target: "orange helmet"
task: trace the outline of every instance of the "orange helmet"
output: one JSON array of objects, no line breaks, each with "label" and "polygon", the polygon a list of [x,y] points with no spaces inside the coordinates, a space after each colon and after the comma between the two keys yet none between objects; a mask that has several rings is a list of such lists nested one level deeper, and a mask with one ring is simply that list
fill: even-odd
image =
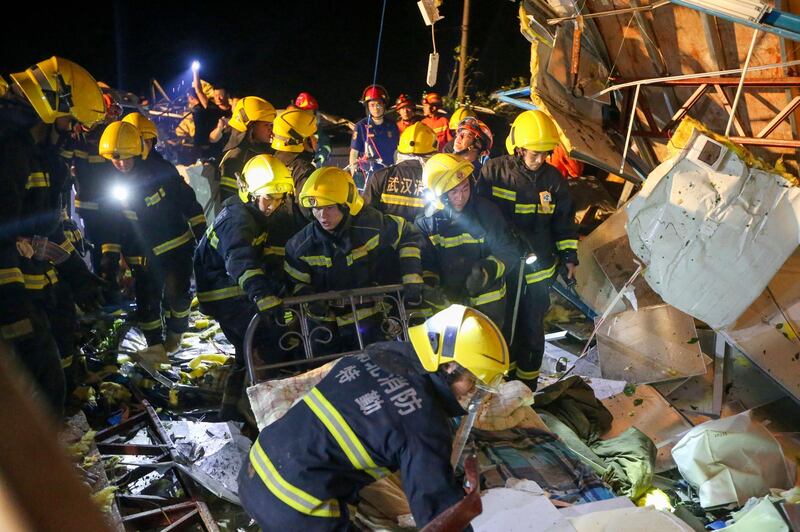
[{"label": "orange helmet", "polygon": [[320,108],[317,101],[310,93],[306,92],[301,92],[296,98],[293,105],[299,109],[316,111]]},{"label": "orange helmet", "polygon": [[423,103],[438,107],[442,107],[443,103],[442,97],[438,93],[434,92],[430,92],[428,93],[424,93],[422,99]]},{"label": "orange helmet", "polygon": [[104,101],[104,104],[106,112],[106,120],[110,122],[118,120],[121,116],[123,112],[122,106],[115,100],[111,93],[107,92],[103,92],[102,96]]},{"label": "orange helmet", "polygon": [[379,85],[368,85],[364,90],[361,98],[360,103],[365,104],[372,100],[382,99],[386,103],[389,99],[389,95],[385,88]]},{"label": "orange helmet", "polygon": [[393,107],[394,110],[398,110],[402,108],[410,107],[414,107],[414,103],[408,95],[402,92],[397,98]]},{"label": "orange helmet", "polygon": [[483,122],[473,117],[467,117],[458,124],[457,132],[464,130],[471,132],[481,144],[481,151],[490,152],[493,145],[493,134],[487,125]]}]

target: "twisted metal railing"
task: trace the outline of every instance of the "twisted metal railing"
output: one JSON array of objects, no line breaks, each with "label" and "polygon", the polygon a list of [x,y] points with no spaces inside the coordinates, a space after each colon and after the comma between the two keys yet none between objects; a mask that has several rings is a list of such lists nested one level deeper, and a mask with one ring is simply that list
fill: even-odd
[{"label": "twisted metal railing", "polygon": [[[290,297],[283,299],[284,320],[276,320],[276,327],[287,329],[278,336],[278,349],[285,352],[293,351],[302,344],[304,358],[295,360],[267,364],[256,359],[253,347],[256,332],[263,319],[260,314],[254,315],[246,331],[244,341],[244,352],[248,377],[251,384],[259,383],[259,372],[329,361],[364,351],[365,345],[358,310],[361,305],[372,303],[380,306],[381,330],[389,338],[408,340],[408,332],[409,320],[418,316],[425,317],[422,311],[408,311],[403,300],[403,285],[395,284]],[[352,314],[353,322],[346,325],[328,326],[308,311],[308,305],[317,302],[328,302],[331,308],[349,309]],[[338,331],[350,327],[354,328],[358,349],[339,353],[315,356],[314,343],[323,345],[331,343]]]}]

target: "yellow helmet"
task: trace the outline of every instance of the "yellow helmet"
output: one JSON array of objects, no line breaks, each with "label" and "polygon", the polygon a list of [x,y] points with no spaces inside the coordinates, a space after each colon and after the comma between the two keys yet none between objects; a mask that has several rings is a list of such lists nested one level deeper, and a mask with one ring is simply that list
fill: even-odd
[{"label": "yellow helmet", "polygon": [[275,120],[273,127],[273,139],[271,145],[273,149],[288,152],[302,152],[304,139],[313,135],[317,132],[317,120],[314,111],[297,109],[290,109],[280,113]]},{"label": "yellow helmet", "polygon": [[560,141],[560,137],[555,125],[550,117],[540,110],[529,110],[520,114],[513,122],[510,134],[511,139],[510,143],[513,147],[517,147],[539,152],[547,152],[553,150]]},{"label": "yellow helmet", "polygon": [[346,205],[351,215],[357,215],[363,207],[364,203],[350,174],[336,167],[322,167],[313,172],[303,186],[299,196],[300,204],[305,208],[322,207],[330,205]]},{"label": "yellow helmet", "polygon": [[101,90],[92,76],[82,67],[71,61],[54,56],[46,60],[42,61],[22,72],[11,74],[12,79],[20,89],[45,123],[53,123],[58,117],[71,116],[88,128],[104,120],[106,112]]},{"label": "yellow helmet", "polygon": [[291,173],[284,163],[272,155],[260,154],[250,158],[243,168],[243,176],[246,182],[247,192],[252,196],[271,194],[294,194],[294,185]]},{"label": "yellow helmet", "polygon": [[506,150],[509,155],[513,155],[515,150],[515,148],[512,141],[512,137],[511,130],[505,140],[505,144]]},{"label": "yellow helmet", "polygon": [[500,330],[486,315],[474,309],[460,305],[452,305],[427,319],[423,324],[409,328],[408,332],[410,340],[425,370],[435,372],[444,364],[455,362],[476,377],[482,387],[491,391],[496,391],[509,367],[509,350]]},{"label": "yellow helmet", "polygon": [[423,182],[426,189],[431,192],[430,201],[437,210],[445,208],[440,199],[442,195],[457,186],[472,175],[474,165],[461,156],[448,153],[438,153],[425,162],[423,169]]},{"label": "yellow helmet", "polygon": [[397,151],[404,154],[412,154],[423,155],[436,152],[438,143],[436,133],[428,126],[421,122],[416,122],[405,129],[400,136]]},{"label": "yellow helmet", "polygon": [[143,155],[143,145],[141,133],[135,126],[127,122],[121,121],[116,121],[108,125],[102,133],[99,143],[99,155],[107,159],[127,159]]},{"label": "yellow helmet", "polygon": [[1,75],[0,77],[0,97],[5,96],[5,95],[8,91],[9,87],[8,83]]},{"label": "yellow helmet", "polygon": [[149,118],[139,112],[132,112],[125,116],[121,121],[134,125],[140,132],[144,140],[155,139],[159,138],[156,124],[152,122]]},{"label": "yellow helmet", "polygon": [[459,123],[463,120],[468,117],[477,117],[476,113],[469,107],[460,107],[454,111],[450,118],[449,123],[449,129],[453,130],[457,129]]},{"label": "yellow helmet", "polygon": [[276,117],[276,111],[273,105],[269,102],[259,97],[253,96],[247,96],[239,100],[234,107],[232,112],[232,116],[229,122],[230,126],[240,132],[246,132],[248,126],[251,122],[260,121],[272,123]]}]

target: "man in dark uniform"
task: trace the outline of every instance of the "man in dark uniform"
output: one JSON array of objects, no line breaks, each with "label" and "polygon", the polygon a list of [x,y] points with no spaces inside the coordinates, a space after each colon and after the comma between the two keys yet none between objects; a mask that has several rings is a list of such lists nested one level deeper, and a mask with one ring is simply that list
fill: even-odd
[{"label": "man in dark uniform", "polygon": [[226,384],[221,414],[222,420],[236,417],[235,408],[243,390],[245,366],[243,343],[246,330],[253,316],[260,312],[266,318],[258,329],[259,335],[253,343],[258,348],[269,348],[269,352],[260,351],[263,358],[279,361],[278,331],[275,323],[280,319],[281,298],[286,291],[283,267],[284,249],[287,241],[306,224],[295,205],[293,181],[288,169],[274,156],[262,154],[250,159],[243,169],[249,201],[243,202],[237,197],[230,198],[223,203],[223,208],[200,242],[194,256],[194,267],[200,310],[216,319],[226,337],[235,348],[236,360],[235,367]]},{"label": "man in dark uniform", "polygon": [[426,190],[431,192],[429,215],[417,217],[416,224],[427,239],[422,255],[425,281],[434,286],[441,286],[450,301],[465,304],[480,310],[502,328],[505,322],[507,289],[505,278],[516,268],[521,253],[498,208],[489,201],[473,193],[472,164],[460,156],[449,154],[436,154],[426,163],[423,172]]},{"label": "man in dark uniform", "polygon": [[264,530],[290,530],[319,531],[350,530],[348,504],[357,504],[360,488],[398,469],[416,526],[421,528],[464,497],[464,490],[456,480],[450,463],[452,440],[448,418],[464,414],[461,404],[483,399],[486,390],[495,390],[508,366],[508,349],[498,328],[480,312],[455,304],[409,331],[410,342],[382,342],[369,346],[366,353],[340,359],[325,377],[281,418],[262,430],[240,471],[238,492],[243,506]]},{"label": "man in dark uniform", "polygon": [[[275,151],[275,157],[285,164],[291,173],[296,191],[302,190],[306,181],[315,169],[313,162],[314,156],[317,149],[316,137],[317,129],[317,118],[312,110],[291,109],[280,113],[275,120],[273,128],[273,138],[271,146]],[[301,212],[306,219],[311,220],[310,211],[301,206]]]},{"label": "man in dark uniform", "polygon": [[578,234],[574,219],[574,206],[566,183],[556,169],[544,161],[559,141],[558,133],[551,119],[540,110],[523,112],[513,123],[510,138],[515,154],[491,159],[482,168],[479,186],[480,193],[499,207],[508,223],[521,239],[527,257],[525,271],[525,293],[520,302],[518,334],[511,347],[512,358],[516,365],[516,377],[535,390],[544,351],[544,316],[549,306],[549,291],[559,258],[566,270],[568,278],[573,278],[577,261]]},{"label": "man in dark uniform", "polygon": [[58,308],[53,289],[59,279],[56,263],[61,274],[74,280],[74,288],[81,298],[92,296],[94,289],[90,274],[66,238],[62,224],[62,183],[55,182],[59,174],[63,177],[62,163],[52,141],[72,129],[77,121],[88,128],[102,121],[106,113],[101,92],[92,76],[78,65],[62,58],[53,57],[11,76],[14,83],[10,88],[0,77],[0,159],[0,300],[0,336],[11,344],[20,360],[29,372],[53,412],[59,415],[63,408],[65,384],[58,347],[53,335],[53,325],[50,320]]},{"label": "man in dark uniform", "polygon": [[236,175],[241,175],[245,164],[255,155],[273,153],[270,143],[273,133],[273,123],[276,117],[276,112],[273,106],[267,101],[261,98],[253,96],[248,96],[239,100],[234,108],[229,124],[234,131],[231,135],[219,166],[219,192],[220,202],[224,202],[229,197],[238,195],[239,189]]},{"label": "man in dark uniform", "polygon": [[406,128],[400,137],[396,164],[378,171],[369,178],[363,192],[365,204],[372,206],[384,213],[400,216],[410,222],[423,213],[425,205],[423,197],[422,166],[433,154],[437,153],[437,143],[436,136],[430,128],[421,122],[417,122]]},{"label": "man in dark uniform", "polygon": [[[314,221],[289,240],[286,246],[285,269],[293,285],[295,295],[359,288],[375,285],[403,282],[408,301],[419,300],[423,283],[420,256],[421,235],[412,224],[395,215],[385,215],[370,207],[366,207],[348,173],[335,167],[324,167],[312,173],[299,195],[300,204],[312,210]],[[355,336],[353,324],[356,318],[348,305],[341,309],[318,309],[311,313],[329,326],[332,333],[338,330],[340,343],[345,347],[354,347]],[[380,323],[383,310],[381,303],[368,303],[358,307],[357,316],[362,326],[363,338],[381,339]],[[327,347],[336,348],[337,344],[333,343]]]},{"label": "man in dark uniform", "polygon": [[[143,158],[142,140],[140,131],[130,123],[119,121],[108,125],[101,136],[99,154],[112,161],[117,177],[116,183],[109,182],[112,192],[129,222],[123,251],[128,262],[137,266],[133,271],[136,276],[137,312],[141,327],[150,348],[143,354],[165,362],[167,352],[175,351],[180,345],[182,334],[187,330],[191,299],[190,288],[194,244],[202,235],[206,227],[205,218],[192,190],[177,173],[174,166],[163,160]],[[167,332],[164,338],[164,325]]]}]

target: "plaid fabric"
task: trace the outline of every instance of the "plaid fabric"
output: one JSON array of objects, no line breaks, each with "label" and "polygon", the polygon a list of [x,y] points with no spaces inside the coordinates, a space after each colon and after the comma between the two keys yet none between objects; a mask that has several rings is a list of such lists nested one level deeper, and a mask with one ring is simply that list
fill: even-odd
[{"label": "plaid fabric", "polygon": [[552,499],[577,504],[607,499],[615,497],[609,486],[601,479],[553,434],[535,429],[517,429],[489,432],[474,429],[471,439],[463,456],[467,456],[476,451],[482,480],[482,489],[504,487],[508,478],[527,479],[535,481]]}]

